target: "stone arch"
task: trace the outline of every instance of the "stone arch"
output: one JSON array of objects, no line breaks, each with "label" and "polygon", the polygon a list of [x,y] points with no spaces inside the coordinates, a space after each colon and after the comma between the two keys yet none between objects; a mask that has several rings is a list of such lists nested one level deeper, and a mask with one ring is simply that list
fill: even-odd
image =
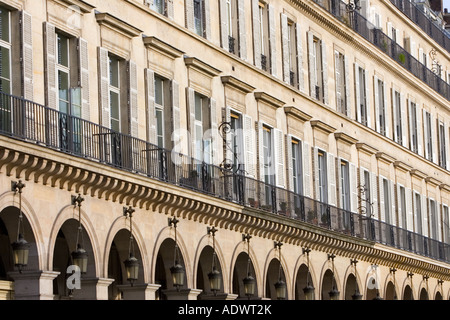
[{"label": "stone arch", "polygon": [[[108,268],[110,256],[110,252],[115,238],[118,233],[124,230],[130,231],[130,225],[129,218],[122,215],[114,220],[109,229],[106,237],[106,241],[104,245],[105,248],[103,252],[103,273],[104,277],[108,277]],[[139,251],[140,259],[137,257],[140,260],[142,268],[140,272],[143,276],[143,282],[148,284],[149,280],[149,257],[144,238],[138,224],[133,219],[132,229],[133,227],[133,238],[135,242],[135,252]],[[139,213],[134,212],[134,218]]]},{"label": "stone arch", "polygon": [[[36,268],[39,270],[48,270],[48,264],[44,257],[46,257],[45,253],[46,251],[44,237],[39,221],[39,219],[33,207],[27,197],[26,186],[22,194],[22,212],[25,219],[29,225],[29,228],[32,233],[35,245],[35,253],[30,252],[30,256],[33,255],[37,262]],[[15,208],[19,209],[19,199],[15,192],[9,191],[0,195],[0,218],[2,218],[1,214],[8,208]],[[17,237],[16,226],[8,226],[8,224],[5,220],[6,228],[15,232],[9,232],[11,240]],[[31,242],[32,240],[28,238],[27,241]]]},{"label": "stone arch", "polygon": [[[220,268],[222,279],[222,291],[226,293],[230,292],[229,279],[229,271],[226,264],[222,249],[216,235],[215,243],[215,247],[216,259],[217,264]],[[196,284],[198,280],[197,277],[200,260],[205,249],[209,247],[212,253],[213,249],[213,243],[212,236],[205,234],[200,240],[195,253],[194,260],[194,267],[193,280]],[[203,271],[207,273],[210,271]]]},{"label": "stone arch", "polygon": [[[316,298],[320,300],[329,300],[328,292],[331,290],[333,283],[335,284],[337,290],[340,292],[339,297],[343,296],[342,295],[342,288],[340,278],[336,266],[333,273],[333,266],[331,260],[327,259],[322,266],[321,270],[319,286],[320,290],[319,292],[320,296]],[[333,278],[333,274],[334,276],[334,281]]]},{"label": "stone arch", "polygon": [[409,277],[409,276],[404,279],[402,287],[402,292],[401,299],[404,300],[415,300],[414,292],[413,287],[414,289],[411,277]]},{"label": "stone arch", "polygon": [[[57,215],[53,224],[52,227],[49,239],[48,258],[47,264],[48,264],[50,270],[53,270],[54,253],[56,241],[58,236],[59,232],[65,223],[70,220],[78,220],[78,213],[73,205],[70,205],[63,207]],[[87,234],[89,241],[90,245],[90,249],[92,249],[95,272],[95,276],[102,276],[102,272],[101,268],[103,261],[101,253],[102,251],[98,241],[94,226],[88,215],[81,206],[81,222],[83,229]]]},{"label": "stone arch", "polygon": [[[297,260],[296,265],[294,269],[294,275],[292,279],[293,283],[292,284],[292,289],[291,298],[296,299],[304,296],[303,289],[306,285],[306,276],[304,281],[299,279],[301,270],[303,270],[303,274],[304,276],[308,269],[308,263],[306,254],[301,254]],[[309,275],[311,283],[310,283],[314,288],[314,296],[316,297],[318,296],[317,292],[318,288],[317,282],[317,276],[313,267],[313,265],[310,260],[309,265]],[[297,293],[300,292],[300,295]],[[300,288],[297,287],[300,286]]]},{"label": "stone arch", "polygon": [[345,277],[344,275],[345,283],[343,283],[343,290],[344,288],[343,296],[344,300],[352,300],[352,296],[356,293],[356,289],[358,289],[359,294],[364,295],[364,288],[361,281],[359,274],[356,266],[356,274],[355,271],[355,266],[351,264],[346,268]]},{"label": "stone arch", "polygon": [[384,294],[383,298],[386,300],[396,300],[398,299],[400,295],[398,293],[398,285],[396,280],[396,276],[392,273],[390,272],[387,276],[384,283]]},{"label": "stone arch", "polygon": [[[241,259],[245,256],[245,258],[249,258],[251,263],[251,267],[254,272],[253,276],[255,277],[256,283],[256,288],[255,297],[262,297],[263,291],[263,287],[261,284],[263,283],[261,269],[258,263],[257,257],[251,245],[248,253],[247,243],[241,240],[236,246],[233,252],[230,267],[229,282],[229,286],[231,293],[240,292],[239,288],[236,288],[233,283],[235,274],[235,271],[242,279],[242,275],[246,276],[246,270],[242,270],[238,268],[243,266],[237,264],[243,262],[238,260]],[[242,280],[241,278],[237,280]]]},{"label": "stone arch", "polygon": [[[278,281],[278,270],[275,275],[273,274],[274,270],[273,268],[277,268],[277,271],[281,266],[281,275],[282,279],[286,284],[287,289],[286,299],[289,299],[291,297],[289,295],[291,291],[291,279],[289,276],[288,271],[287,264],[284,257],[282,247],[281,248],[281,262],[280,257],[278,249],[272,248],[267,255],[264,266],[264,275],[263,280],[264,296],[267,298],[271,298],[265,293],[273,291],[271,287],[273,287],[274,283]],[[270,279],[272,283],[268,283],[268,278],[272,278]],[[275,296],[272,292],[271,297]],[[276,260],[278,263],[274,262]],[[277,265],[275,267],[274,263]]]}]

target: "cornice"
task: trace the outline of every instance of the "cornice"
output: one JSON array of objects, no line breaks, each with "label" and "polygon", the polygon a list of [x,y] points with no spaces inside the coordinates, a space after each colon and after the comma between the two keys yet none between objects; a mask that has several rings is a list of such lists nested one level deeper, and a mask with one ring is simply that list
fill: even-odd
[{"label": "cornice", "polygon": [[410,172],[412,169],[412,167],[401,161],[395,161],[394,163],[394,167],[401,170],[405,172]]},{"label": "cornice", "polygon": [[378,149],[375,148],[365,143],[359,142],[356,143],[356,148],[360,151],[364,152],[367,154],[372,156],[378,152]]},{"label": "cornice", "polygon": [[256,88],[252,86],[230,75],[220,77],[223,84],[229,86],[242,92],[246,94],[253,92]]},{"label": "cornice", "polygon": [[94,8],[95,10],[95,6],[90,4],[85,1],[79,0],[52,0],[54,1],[67,6],[75,6],[79,8],[82,14],[83,13],[90,13]]},{"label": "cornice", "polygon": [[97,21],[101,26],[105,26],[122,34],[130,38],[136,37],[140,35],[143,31],[114,16],[113,16],[108,13],[103,13],[96,11],[95,15]]},{"label": "cornice", "polygon": [[334,135],[336,140],[341,141],[349,145],[352,145],[357,143],[358,141],[357,139],[352,137],[349,135],[343,132],[335,132]]},{"label": "cornice", "polygon": [[190,57],[186,56],[184,57],[185,65],[189,68],[191,68],[196,70],[210,77],[214,77],[220,75],[221,71],[202,61],[194,57]]},{"label": "cornice", "polygon": [[264,92],[255,92],[254,95],[256,100],[259,100],[264,102],[276,108],[280,108],[284,106],[285,104],[286,103],[282,101],[273,96],[270,95]]},{"label": "cornice", "polygon": [[335,128],[328,124],[320,120],[314,119],[316,120],[311,120],[310,123],[312,128],[315,129],[325,132],[326,134],[330,134],[336,131],[336,128]]},{"label": "cornice", "polygon": [[295,107],[296,106],[286,106],[284,107],[285,113],[288,117],[289,116],[293,117],[303,122],[306,122],[311,120],[312,118],[312,116]]},{"label": "cornice", "polygon": [[416,177],[420,179],[424,179],[428,176],[426,174],[421,171],[417,169],[411,169],[411,175]]},{"label": "cornice", "polygon": [[391,164],[395,162],[396,160],[396,159],[390,156],[383,152],[377,152],[376,154],[376,158],[388,164]]},{"label": "cornice", "polygon": [[144,44],[147,48],[155,50],[159,52],[172,59],[175,59],[180,57],[183,56],[184,52],[153,36],[143,36],[143,40]]},{"label": "cornice", "polygon": [[425,178],[425,181],[430,184],[436,187],[440,185],[441,183],[442,185],[442,182],[433,177],[429,176]]}]

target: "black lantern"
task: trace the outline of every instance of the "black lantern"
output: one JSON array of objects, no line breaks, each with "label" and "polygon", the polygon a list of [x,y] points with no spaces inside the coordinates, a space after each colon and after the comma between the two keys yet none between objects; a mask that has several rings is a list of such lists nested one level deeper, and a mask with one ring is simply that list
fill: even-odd
[{"label": "black lantern", "polygon": [[181,290],[180,289],[184,284],[185,271],[183,266],[179,263],[178,255],[177,234],[177,225],[179,221],[175,216],[173,219],[169,218],[168,221],[169,226],[173,226],[175,231],[175,245],[174,260],[174,264],[170,269],[171,275],[172,273],[173,286],[176,287],[177,291]]},{"label": "black lantern", "polygon": [[77,244],[77,249],[71,253],[73,264],[79,268],[81,273],[85,274],[87,271],[88,256],[87,252],[83,249],[80,243]]},{"label": "black lantern", "polygon": [[221,274],[219,270],[217,270],[216,262],[215,241],[215,234],[218,230],[213,227],[212,228],[208,227],[207,231],[209,235],[212,235],[213,239],[213,251],[212,266],[212,270],[208,275],[211,291],[213,291],[214,295],[216,296],[218,291],[220,291],[221,287]]},{"label": "black lantern", "polygon": [[130,233],[129,250],[128,259],[124,261],[125,269],[126,269],[127,281],[129,281],[132,287],[134,284],[134,282],[138,280],[139,270],[139,260],[135,257],[134,250],[134,242],[132,225],[133,227],[132,221],[133,213],[136,211],[131,207],[127,208],[123,207],[123,215],[130,218]]},{"label": "black lantern", "polygon": [[83,233],[81,221],[81,205],[84,200],[80,195],[76,196],[78,197],[72,196],[72,203],[76,208],[78,205],[79,221],[78,231],[77,235],[76,250],[71,253],[72,259],[73,264],[79,267],[81,273],[84,274],[87,272],[88,257],[87,253],[83,247]]},{"label": "black lantern", "polygon": [[315,289],[310,282],[310,269],[309,258],[309,254],[311,250],[307,248],[304,248],[303,250],[303,254],[307,253],[307,266],[308,270],[307,275],[307,284],[305,288],[303,288],[303,291],[305,295],[305,299],[308,300],[314,300],[314,293]]},{"label": "black lantern", "polygon": [[328,257],[329,261],[331,258],[332,262],[332,274],[333,272],[332,281],[332,290],[329,292],[330,300],[339,300],[339,297],[340,293],[337,289],[336,287],[334,262],[335,255],[333,254],[329,254]]},{"label": "black lantern", "polygon": [[17,237],[16,241],[12,243],[13,257],[14,264],[18,269],[21,274],[23,267],[27,266],[29,254],[30,244],[25,240],[24,235],[24,229],[22,209],[22,191],[25,186],[21,181],[17,182],[11,182],[11,190],[19,194],[19,217],[18,226]]},{"label": "black lantern", "polygon": [[357,270],[356,266],[358,262],[356,259],[351,259],[350,261],[352,266],[354,266],[355,280],[355,286],[356,284],[355,292],[352,296],[352,300],[362,300],[362,295],[360,294],[358,285],[356,281],[357,277]]},{"label": "black lantern", "polygon": [[244,294],[248,297],[249,301],[251,297],[255,294],[256,286],[256,282],[255,278],[251,275],[250,270],[251,261],[250,258],[250,248],[249,250],[250,239],[253,237],[249,234],[245,234],[247,235],[242,235],[243,241],[247,242],[248,259],[247,266],[247,276],[243,279],[244,289]]},{"label": "black lantern", "polygon": [[274,244],[275,248],[278,248],[279,254],[279,269],[278,280],[275,284],[276,294],[276,296],[278,300],[282,300],[286,299],[286,288],[287,288],[286,284],[282,279],[282,275],[281,256],[281,246],[284,245],[280,242],[275,242]]}]

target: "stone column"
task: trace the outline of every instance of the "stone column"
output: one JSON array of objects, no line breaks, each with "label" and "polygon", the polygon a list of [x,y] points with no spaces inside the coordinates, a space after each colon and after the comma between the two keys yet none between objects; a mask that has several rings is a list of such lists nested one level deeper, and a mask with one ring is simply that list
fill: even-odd
[{"label": "stone column", "polygon": [[81,278],[81,289],[75,289],[73,293],[73,299],[78,300],[108,300],[108,288],[110,284],[114,282],[114,279],[102,278],[97,278],[85,279]]},{"label": "stone column", "polygon": [[175,289],[170,289],[172,290],[164,290],[163,292],[166,296],[168,301],[169,300],[197,300],[198,295],[202,292],[202,290],[196,289],[180,289],[179,291]]},{"label": "stone column", "polygon": [[11,272],[8,274],[14,281],[14,296],[15,300],[54,300],[53,287],[53,280],[61,273],[52,271],[23,271],[22,273],[18,272]]},{"label": "stone column", "polygon": [[120,285],[116,287],[123,293],[123,300],[156,300],[156,292],[160,287],[160,285],[152,284],[134,284],[133,286],[129,285]]}]

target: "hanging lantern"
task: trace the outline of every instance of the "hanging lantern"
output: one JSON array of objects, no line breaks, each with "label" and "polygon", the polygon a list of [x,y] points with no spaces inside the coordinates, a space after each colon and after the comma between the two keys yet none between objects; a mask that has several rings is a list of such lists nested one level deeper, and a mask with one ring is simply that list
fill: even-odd
[{"label": "hanging lantern", "polygon": [[138,259],[134,257],[134,256],[131,252],[128,259],[124,261],[124,263],[126,270],[127,279],[131,284],[132,287],[134,283],[134,282],[138,280],[139,268],[139,263]]},{"label": "hanging lantern", "polygon": [[275,282],[276,295],[278,300],[282,300],[286,299],[286,283],[280,278],[276,284]]},{"label": "hanging lantern", "polygon": [[250,297],[254,295],[256,286],[256,281],[254,277],[253,278],[249,272],[247,276],[247,277],[243,279],[244,287],[244,292],[246,296],[250,299]]},{"label": "hanging lantern", "polygon": [[172,275],[173,285],[177,288],[177,292],[184,284],[184,279],[185,271],[182,265],[177,261],[175,261],[175,265],[170,268],[170,271]]},{"label": "hanging lantern", "polygon": [[213,294],[216,295],[219,290],[220,292],[221,286],[221,275],[220,271],[217,270],[216,266],[214,266],[212,271],[208,274],[209,281],[211,290],[215,293]]},{"label": "hanging lantern", "polygon": [[82,248],[81,244],[77,244],[77,248],[71,255],[73,260],[73,264],[77,266],[80,270],[81,273],[84,274],[87,272],[88,256],[87,252]]},{"label": "hanging lantern", "polygon": [[332,290],[329,292],[330,300],[339,300],[339,296],[340,292],[337,290],[335,286],[333,286]]},{"label": "hanging lantern", "polygon": [[19,234],[18,240],[12,244],[12,245],[14,264],[19,270],[19,272],[21,272],[23,267],[25,267],[28,263],[29,251],[30,245],[24,238],[22,234]]},{"label": "hanging lantern", "polygon": [[306,287],[303,290],[303,291],[305,295],[305,299],[308,300],[314,300],[314,292],[315,288],[308,282]]}]

